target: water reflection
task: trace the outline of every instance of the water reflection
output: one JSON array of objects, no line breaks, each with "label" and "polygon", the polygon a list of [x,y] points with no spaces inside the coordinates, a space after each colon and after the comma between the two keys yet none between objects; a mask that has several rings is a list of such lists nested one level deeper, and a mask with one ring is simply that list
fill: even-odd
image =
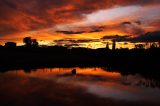
[{"label": "water reflection", "polygon": [[9,76],[11,75],[15,75],[19,77],[25,77],[25,76],[33,78],[43,79],[51,81],[55,81],[56,83],[72,85],[74,86],[81,87],[86,90],[83,91],[86,92],[99,96],[97,97],[107,98],[111,98],[117,100],[124,100],[128,101],[137,102],[138,101],[159,103],[160,93],[159,85],[160,85],[159,81],[147,79],[138,74],[132,75],[122,75],[121,73],[117,72],[111,72],[107,71],[102,68],[77,68],[73,67],[75,68],[50,68],[40,69],[30,70],[26,72],[24,71],[26,70],[21,70],[9,71],[2,74],[0,74],[0,76],[4,76],[5,75]]}]

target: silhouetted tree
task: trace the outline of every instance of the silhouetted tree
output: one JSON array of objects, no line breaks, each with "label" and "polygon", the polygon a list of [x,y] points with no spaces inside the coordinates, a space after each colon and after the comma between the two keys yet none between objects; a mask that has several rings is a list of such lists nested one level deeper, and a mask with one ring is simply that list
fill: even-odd
[{"label": "silhouetted tree", "polygon": [[23,39],[23,43],[24,42],[26,47],[31,47],[32,43],[31,37],[26,37]]},{"label": "silhouetted tree", "polygon": [[32,39],[32,45],[31,43],[32,47],[38,47],[38,43],[36,39]]},{"label": "silhouetted tree", "polygon": [[24,42],[26,47],[38,47],[38,43],[36,39],[31,39],[31,37],[26,37],[23,39],[23,43]]},{"label": "silhouetted tree", "polygon": [[150,48],[158,48],[158,46],[154,41],[152,44],[151,42]]}]

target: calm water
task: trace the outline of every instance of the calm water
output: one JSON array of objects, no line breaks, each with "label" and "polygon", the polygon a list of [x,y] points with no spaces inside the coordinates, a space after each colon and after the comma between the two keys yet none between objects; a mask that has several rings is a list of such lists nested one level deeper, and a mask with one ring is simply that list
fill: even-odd
[{"label": "calm water", "polygon": [[[65,92],[65,88],[70,87],[69,89],[75,88],[76,89],[80,89],[79,91],[83,92],[85,94],[89,94],[93,95],[98,98],[109,99],[111,99],[117,101],[123,101],[135,103],[147,103],[160,105],[160,90],[159,85],[160,85],[159,81],[147,79],[138,74],[132,75],[125,75],[125,76],[118,72],[110,72],[105,69],[101,68],[45,68],[46,69],[41,69],[31,70],[27,72],[23,70],[14,70],[3,73],[0,74],[0,95],[2,94],[4,97],[3,99],[5,100],[5,96],[10,94],[14,95],[14,99],[16,97],[17,93],[19,97],[31,95],[35,95],[36,94],[31,94],[38,90],[43,91],[43,85],[46,86],[45,91],[50,94],[45,94],[49,96],[52,91],[52,82],[57,83],[55,84],[65,85],[62,91],[60,86],[59,91],[57,90],[56,92]],[[70,72],[74,69],[78,72],[74,75]],[[41,82],[37,83],[38,80],[41,80]],[[48,85],[45,84],[49,81]],[[10,93],[8,94],[9,93],[4,93],[6,91]],[[25,94],[28,90],[29,93]],[[71,92],[75,90],[72,90],[68,92]],[[55,87],[53,91],[54,92],[55,91]]]}]

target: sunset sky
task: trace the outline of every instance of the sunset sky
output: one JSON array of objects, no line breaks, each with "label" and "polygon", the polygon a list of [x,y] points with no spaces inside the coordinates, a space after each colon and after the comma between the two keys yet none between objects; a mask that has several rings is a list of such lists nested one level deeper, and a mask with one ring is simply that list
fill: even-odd
[{"label": "sunset sky", "polygon": [[[105,46],[106,41],[109,40],[116,39],[123,47],[126,45],[130,45],[131,42],[145,42],[160,41],[160,0],[0,0],[0,44],[2,45],[6,42],[12,41],[22,45],[23,37],[29,36],[38,40],[40,44],[50,45],[55,44],[63,45],[84,46],[84,47],[93,46],[101,47]],[[126,41],[128,43],[122,43]]]}]

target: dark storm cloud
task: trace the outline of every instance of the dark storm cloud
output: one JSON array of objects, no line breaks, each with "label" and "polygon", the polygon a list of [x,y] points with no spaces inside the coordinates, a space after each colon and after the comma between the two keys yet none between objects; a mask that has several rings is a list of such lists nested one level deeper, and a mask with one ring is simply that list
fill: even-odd
[{"label": "dark storm cloud", "polygon": [[56,31],[57,33],[70,34],[81,34],[86,32],[83,31],[76,32],[72,31]]},{"label": "dark storm cloud", "polygon": [[113,35],[109,36],[105,36],[100,39],[106,40],[105,39],[111,40],[115,40],[119,42],[128,40],[128,39],[131,37],[127,35],[125,36]]},{"label": "dark storm cloud", "polygon": [[[56,31],[57,33],[70,34],[79,34],[88,33],[101,32],[105,29],[105,26],[90,26],[86,27],[74,27],[74,32],[73,30],[59,31],[61,30]],[[75,32],[75,30],[76,30],[76,31]]]},{"label": "dark storm cloud", "polygon": [[133,23],[130,22],[122,22],[122,25],[128,25],[126,24],[130,25]]},{"label": "dark storm cloud", "polygon": [[105,36],[100,39],[68,39],[54,40],[53,42],[57,44],[64,44],[70,46],[68,45],[73,46],[79,46],[80,44],[94,42],[99,42],[103,40],[115,40],[117,42],[130,42],[134,43],[141,42],[160,42],[160,38],[159,34],[160,36],[160,31],[156,31],[154,32],[149,32],[142,35],[136,36],[138,37],[133,37],[132,35],[132,37],[129,35],[122,36],[118,35],[115,35]]},{"label": "dark storm cloud", "polygon": [[89,31],[88,32],[88,33],[101,32],[105,29],[105,26],[91,26],[91,30]]},{"label": "dark storm cloud", "polygon": [[125,41],[130,42],[160,42],[160,38],[159,34],[160,36],[160,31],[156,31],[154,32],[149,32],[142,35],[140,35],[136,37],[133,38],[128,35],[129,36],[121,36],[117,35],[109,36],[105,36],[102,38],[101,39],[105,40],[109,39],[107,40],[116,40],[118,42],[127,42]]},{"label": "dark storm cloud", "polygon": [[65,43],[71,44],[84,43],[88,43],[94,41],[93,39],[62,39],[60,40],[54,40],[55,43],[62,43],[67,42]]},{"label": "dark storm cloud", "polygon": [[129,39],[130,41],[135,42],[160,42],[160,31],[155,31],[157,32],[149,32],[143,35],[141,35],[137,37]]},{"label": "dark storm cloud", "polygon": [[88,33],[100,32],[104,31],[101,29],[96,29],[91,31]]}]

